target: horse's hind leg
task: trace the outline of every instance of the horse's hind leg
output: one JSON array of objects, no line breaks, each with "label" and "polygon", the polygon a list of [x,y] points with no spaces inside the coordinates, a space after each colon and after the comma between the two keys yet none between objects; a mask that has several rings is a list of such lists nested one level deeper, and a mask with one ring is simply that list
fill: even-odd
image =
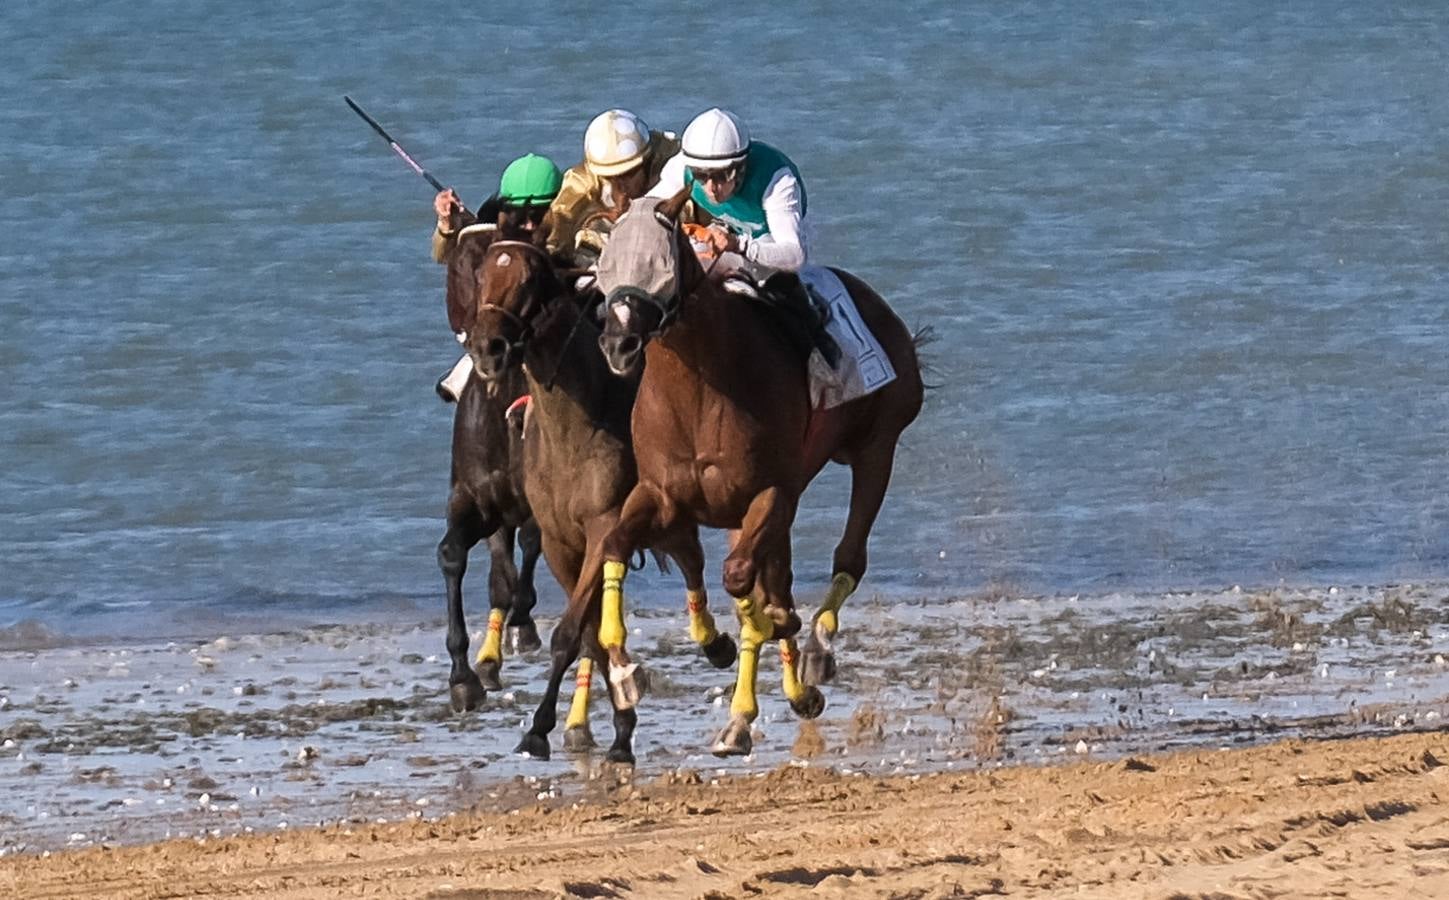
[{"label": "horse's hind leg", "polygon": [[578,658],[583,636],[585,618],[598,607],[594,599],[598,583],[595,577],[572,594],[550,641],[551,666],[543,697],[535,713],[531,727],[524,735],[515,751],[539,759],[548,759],[550,755],[548,736],[557,722],[557,705],[562,682],[574,660]]},{"label": "horse's hind leg", "polygon": [[824,684],[834,677],[836,665],[832,641],[838,630],[838,616],[843,603],[856,589],[867,568],[867,543],[870,532],[882,504],[891,476],[897,435],[892,434],[890,440],[868,445],[857,454],[851,463],[852,481],[849,510],[845,531],[834,553],[832,583],[816,614],[802,653],[800,672],[803,682],[808,685]]},{"label": "horse's hind leg", "polygon": [[[589,723],[589,711],[592,688],[592,677],[595,664],[595,654],[591,652],[583,655],[578,659],[575,681],[575,688],[565,722],[563,745],[565,750],[571,752],[584,752],[594,749],[597,745]],[[597,644],[596,637],[585,638],[585,643]]]},{"label": "horse's hind leg", "polygon": [[[565,722],[563,745],[567,752],[587,752],[597,746],[589,724],[589,711],[592,688],[592,678],[596,659],[600,654],[597,648],[596,628],[591,625],[583,625],[582,636],[583,655],[579,656],[574,690]],[[573,596],[585,554],[573,547],[556,541],[550,546],[547,557],[568,597]]]},{"label": "horse's hind leg", "polygon": [[[588,705],[593,667],[597,664],[602,669],[608,666],[608,656],[598,643],[595,628],[589,625],[585,630],[583,641],[583,653],[578,662],[576,688],[567,719],[564,735],[564,749],[569,752],[581,753],[593,750],[597,745],[588,722]],[[613,708],[614,739],[606,755],[608,762],[631,765],[636,763],[631,743],[638,719],[637,712],[633,707],[623,707],[615,703],[612,691],[610,697]]]},{"label": "horse's hind leg", "polygon": [[476,709],[486,696],[486,690],[467,662],[469,639],[463,609],[462,582],[466,571],[469,551],[481,540],[488,526],[468,499],[456,491],[449,499],[447,532],[438,545],[437,559],[446,582],[448,627],[446,643],[451,662],[449,682],[451,706],[458,712]]},{"label": "horse's hind leg", "polygon": [[490,611],[487,631],[477,657],[475,669],[485,688],[489,690],[501,690],[502,636],[504,625],[518,582],[518,574],[514,560],[514,534],[512,529],[500,528],[491,534],[488,539],[491,556],[490,579]]},{"label": "horse's hind leg", "polygon": [[[638,715],[634,705],[624,706],[617,703],[613,692],[609,692],[613,713],[614,740],[606,754],[606,759],[612,763],[632,765],[636,762],[632,747],[633,735],[637,725]],[[580,660],[580,672],[584,665],[597,661],[599,666],[604,667],[608,666],[608,655],[598,643],[595,635],[590,628],[585,637],[585,643],[588,654]]]},{"label": "horse's hind leg", "polygon": [[696,526],[679,531],[677,536],[659,548],[678,563],[685,581],[690,636],[701,648],[714,668],[723,669],[730,667],[736,659],[736,644],[729,635],[719,632],[715,621],[708,607],[707,594],[704,584],[704,557]]},{"label": "horse's hind leg", "polygon": [[[804,684],[800,676],[799,668],[801,658],[796,639],[794,636],[778,640],[781,663],[782,688],[786,698],[795,714],[802,719],[814,719],[822,714],[826,705],[825,697],[816,686]],[[793,580],[788,553],[782,560],[778,555],[765,560],[761,577],[762,593],[766,596],[789,596]]]},{"label": "horse's hind leg", "polygon": [[534,582],[537,562],[541,552],[541,534],[536,521],[531,518],[518,528],[517,537],[521,557],[514,593],[507,619],[506,642],[511,653],[518,654],[527,653],[541,648],[542,644],[532,612],[538,602]]}]

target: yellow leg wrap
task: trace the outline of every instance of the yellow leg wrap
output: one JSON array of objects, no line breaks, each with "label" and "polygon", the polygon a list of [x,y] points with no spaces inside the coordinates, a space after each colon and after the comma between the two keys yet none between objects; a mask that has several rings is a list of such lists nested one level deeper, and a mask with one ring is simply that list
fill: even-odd
[{"label": "yellow leg wrap", "polygon": [[702,590],[689,590],[687,594],[687,606],[689,613],[689,634],[692,640],[701,646],[708,644],[718,637],[716,623],[707,606],[706,592]]},{"label": "yellow leg wrap", "polygon": [[781,659],[782,677],[784,693],[788,701],[795,702],[800,700],[805,692],[805,688],[798,676],[798,668],[799,655],[796,640],[792,638],[779,640],[779,648]]},{"label": "yellow leg wrap", "polygon": [[758,603],[752,598],[736,598],[736,606],[741,628],[736,689],[731,702],[731,714],[741,716],[752,722],[758,715],[756,692],[757,666],[760,647],[773,633],[773,624]]},{"label": "yellow leg wrap", "polygon": [[592,659],[585,657],[579,661],[576,678],[576,685],[566,722],[566,728],[580,727],[587,724],[590,698],[593,663]]},{"label": "yellow leg wrap", "polygon": [[856,579],[846,573],[837,573],[832,580],[828,593],[815,617],[815,622],[823,625],[827,633],[832,636],[838,631],[838,612],[845,601],[856,589],[858,585]]},{"label": "yellow leg wrap", "polygon": [[476,663],[481,663],[488,660],[498,662],[502,661],[501,638],[505,616],[504,610],[494,609],[490,612],[487,631],[476,659]]},{"label": "yellow leg wrap", "polygon": [[622,583],[627,570],[624,562],[606,561],[604,565],[602,616],[598,632],[599,643],[605,648],[622,647],[625,639],[625,629],[623,617]]}]

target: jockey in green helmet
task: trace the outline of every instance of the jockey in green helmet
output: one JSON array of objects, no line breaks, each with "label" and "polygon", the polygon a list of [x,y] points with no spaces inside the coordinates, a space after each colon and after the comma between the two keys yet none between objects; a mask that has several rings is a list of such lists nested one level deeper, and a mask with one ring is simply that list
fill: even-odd
[{"label": "jockey in green helmet", "polygon": [[482,204],[476,219],[468,220],[456,195],[451,188],[437,194],[433,203],[438,222],[433,237],[433,258],[439,262],[446,262],[458,230],[474,223],[494,224],[507,237],[514,239],[529,239],[542,222],[562,184],[562,173],[548,157],[530,153],[511,161],[501,176],[498,190]]},{"label": "jockey in green helmet", "polygon": [[[530,240],[541,225],[562,184],[562,173],[548,157],[530,153],[512,161],[504,170],[497,191],[483,203],[476,218],[467,215],[453,190],[449,188],[436,194],[434,203],[437,225],[432,238],[432,255],[436,262],[447,263],[460,230],[473,225],[496,228],[502,238]],[[472,368],[471,359],[466,354],[436,383],[436,392],[447,402],[455,402],[466,383]],[[458,333],[460,342],[465,335]]]}]

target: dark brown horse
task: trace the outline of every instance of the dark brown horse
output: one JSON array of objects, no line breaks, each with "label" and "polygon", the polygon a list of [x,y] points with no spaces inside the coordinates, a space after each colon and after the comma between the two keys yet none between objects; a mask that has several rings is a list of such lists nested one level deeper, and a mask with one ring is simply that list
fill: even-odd
[{"label": "dark brown horse", "polygon": [[[639,379],[613,377],[596,348],[600,330],[583,308],[572,284],[560,278],[553,261],[534,244],[500,240],[487,247],[476,266],[477,305],[468,328],[467,349],[483,379],[503,381],[526,371],[530,403],[524,443],[525,490],[542,534],[543,551],[551,569],[570,596],[584,596],[595,609],[602,590],[602,538],[616,525],[622,504],[637,480],[628,426]],[[734,640],[718,632],[707,608],[703,579],[703,554],[695,529],[683,529],[651,548],[669,554],[681,568],[688,592],[691,634],[716,666],[728,667],[735,658]],[[559,688],[571,662],[578,656],[583,635],[561,629],[554,632],[552,669],[544,698],[518,750],[541,759],[549,756],[548,734],[555,725]],[[613,691],[615,739],[607,755],[612,762],[633,762],[632,736],[637,720],[633,696]],[[574,736],[587,733],[586,709],[576,697],[565,731],[565,747],[572,749],[582,742]],[[590,658],[580,665],[579,685],[587,685]],[[588,640],[591,655],[602,658],[596,641]]]},{"label": "dark brown horse", "polygon": [[[627,375],[644,368],[631,426],[640,480],[626,500],[619,523],[604,540],[604,597],[597,637],[609,655],[611,670],[623,673],[632,665],[624,648],[622,601],[623,564],[635,548],[702,525],[732,530],[732,548],[723,563],[724,588],[735,598],[741,626],[739,667],[730,720],[711,748],[718,755],[747,754],[751,748],[750,725],[756,716],[755,677],[759,648],[767,639],[780,639],[785,693],[798,715],[818,715],[824,700],[808,682],[827,679],[835,668],[829,640],[836,631],[838,609],[867,569],[867,538],[888,486],[898,438],[922,408],[923,388],[913,335],[873,290],[849,274],[837,271],[863,318],[891,361],[898,376],[876,392],[827,410],[811,410],[804,357],[757,303],[725,290],[706,276],[678,224],[686,192],[665,201],[636,201],[619,221],[599,261],[599,284],[606,293],[604,334],[599,343],[612,370]],[[790,532],[801,492],[830,459],[852,468],[851,504],[844,534],[835,551],[832,587],[814,621],[803,681],[794,639],[801,623],[793,608]],[[575,594],[563,621],[584,605]]]},{"label": "dark brown horse", "polygon": [[[447,531],[438,546],[437,559],[445,579],[448,611],[447,646],[451,662],[449,682],[452,707],[459,712],[476,708],[490,690],[502,689],[500,674],[504,628],[514,652],[525,652],[542,646],[531,614],[537,600],[532,578],[540,550],[539,532],[525,497],[520,434],[505,421],[508,405],[527,390],[521,373],[487,383],[474,373],[459,399],[454,419]],[[462,585],[471,548],[486,538],[490,552],[489,591],[490,613],[488,630],[478,656],[476,672],[468,666],[468,634],[464,617]],[[447,287],[450,323],[457,330],[466,330],[472,283],[471,271],[495,232],[465,230],[449,260]],[[521,565],[515,565],[515,534],[522,550]]]}]

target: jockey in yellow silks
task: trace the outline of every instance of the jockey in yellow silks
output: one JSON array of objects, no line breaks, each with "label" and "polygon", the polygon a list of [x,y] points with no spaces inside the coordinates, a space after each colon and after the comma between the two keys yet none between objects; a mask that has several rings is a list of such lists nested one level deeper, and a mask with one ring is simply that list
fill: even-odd
[{"label": "jockey in yellow silks", "polygon": [[627,208],[629,201],[642,195],[656,183],[665,164],[678,152],[679,142],[673,133],[650,130],[640,117],[624,109],[610,109],[596,116],[589,124],[584,135],[584,161],[564,173],[562,186],[550,207],[547,221],[550,231],[547,241],[549,251],[571,254],[580,249],[598,252],[599,235],[586,227],[600,217],[613,220]]}]

